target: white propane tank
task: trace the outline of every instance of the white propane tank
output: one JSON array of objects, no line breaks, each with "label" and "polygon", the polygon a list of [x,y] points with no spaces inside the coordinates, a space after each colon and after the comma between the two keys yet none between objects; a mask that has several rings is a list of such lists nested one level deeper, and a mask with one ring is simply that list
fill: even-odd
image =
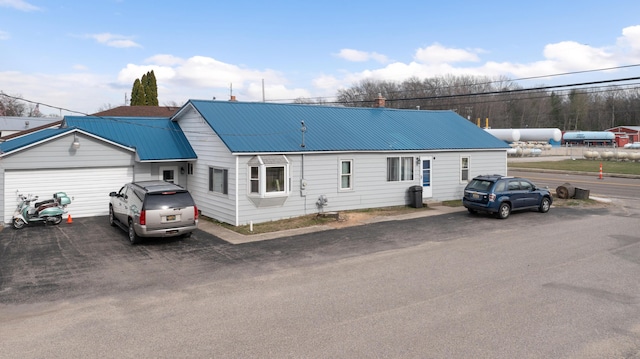
[{"label": "white propane tank", "polygon": [[520,140],[520,134],[519,130],[515,129],[483,129],[487,132],[491,134],[495,137],[506,142],[516,142]]},{"label": "white propane tank", "polygon": [[559,142],[562,138],[562,133],[560,129],[556,128],[526,128],[522,129],[519,129],[520,133],[520,141],[540,141],[547,142],[552,141]]},{"label": "white propane tank", "polygon": [[531,156],[540,156],[542,152],[543,151],[539,148],[534,148],[532,149],[531,150]]},{"label": "white propane tank", "polygon": [[626,160],[628,157],[628,153],[626,152],[616,152],[616,156],[615,154],[616,159],[621,160]]},{"label": "white propane tank", "polygon": [[614,157],[614,153],[610,151],[606,151],[601,154],[601,157],[606,160],[611,159]]}]

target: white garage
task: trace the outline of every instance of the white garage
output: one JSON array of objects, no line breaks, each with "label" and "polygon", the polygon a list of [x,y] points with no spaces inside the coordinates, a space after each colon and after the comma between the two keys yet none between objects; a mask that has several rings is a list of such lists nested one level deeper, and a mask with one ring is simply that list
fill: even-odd
[{"label": "white garage", "polygon": [[38,195],[40,199],[47,199],[57,192],[66,192],[72,202],[67,208],[68,212],[73,218],[106,215],[108,214],[109,192],[119,190],[122,185],[133,180],[133,167],[103,167],[99,168],[77,168],[30,170],[5,170],[4,201],[4,223],[11,223],[13,214],[17,205],[17,193]]}]

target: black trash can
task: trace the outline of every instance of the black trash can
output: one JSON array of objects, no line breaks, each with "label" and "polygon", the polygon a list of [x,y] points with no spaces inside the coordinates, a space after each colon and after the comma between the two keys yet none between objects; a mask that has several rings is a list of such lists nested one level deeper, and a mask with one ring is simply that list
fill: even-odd
[{"label": "black trash can", "polygon": [[417,185],[409,187],[409,191],[410,201],[410,206],[414,208],[422,208],[423,206],[423,187],[418,185]]}]

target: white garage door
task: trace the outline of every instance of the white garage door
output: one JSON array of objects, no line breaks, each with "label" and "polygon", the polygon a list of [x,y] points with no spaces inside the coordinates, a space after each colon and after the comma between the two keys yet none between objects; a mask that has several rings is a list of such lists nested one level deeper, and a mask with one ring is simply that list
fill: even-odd
[{"label": "white garage door", "polygon": [[114,168],[88,168],[76,169],[72,168],[52,170],[21,170],[5,172],[5,190],[4,223],[10,223],[17,204],[17,193],[38,195],[40,199],[50,199],[55,192],[66,192],[72,202],[67,208],[68,212],[73,218],[95,216],[108,214],[109,192],[119,190],[124,184],[133,180],[133,167],[116,167]]}]

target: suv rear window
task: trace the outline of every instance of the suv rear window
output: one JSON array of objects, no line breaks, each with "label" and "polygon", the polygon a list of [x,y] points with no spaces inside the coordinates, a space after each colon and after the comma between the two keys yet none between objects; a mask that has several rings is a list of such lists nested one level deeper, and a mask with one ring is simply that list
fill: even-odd
[{"label": "suv rear window", "polygon": [[154,210],[168,208],[182,208],[194,205],[193,199],[188,192],[165,192],[163,193],[151,193],[147,194],[144,206],[146,210]]},{"label": "suv rear window", "polygon": [[493,183],[492,181],[486,180],[473,179],[466,188],[469,190],[484,191],[488,191]]}]

